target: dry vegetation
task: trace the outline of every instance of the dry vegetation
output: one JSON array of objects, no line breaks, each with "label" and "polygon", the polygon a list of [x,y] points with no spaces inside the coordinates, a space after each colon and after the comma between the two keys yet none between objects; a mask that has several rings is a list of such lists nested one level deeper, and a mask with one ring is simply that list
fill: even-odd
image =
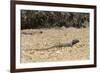
[{"label": "dry vegetation", "polygon": [[[29,29],[21,30],[21,63],[36,62],[44,62],[55,61],[59,61],[76,60],[82,60],[89,59],[89,28],[78,28],[80,29],[74,28],[66,28],[68,29],[61,27],[63,28],[59,28],[43,29]],[[72,47],[62,47],[58,48],[56,47],[49,49],[45,49],[50,47],[52,46],[57,45],[58,45],[62,43],[65,43],[74,39],[78,39],[80,42],[76,44]]]}]

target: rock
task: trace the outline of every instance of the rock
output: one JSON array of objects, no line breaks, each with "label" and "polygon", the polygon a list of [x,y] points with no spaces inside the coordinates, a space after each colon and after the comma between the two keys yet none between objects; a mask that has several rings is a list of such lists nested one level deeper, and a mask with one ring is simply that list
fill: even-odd
[{"label": "rock", "polygon": [[61,27],[62,30],[67,28],[64,26]]},{"label": "rock", "polygon": [[40,31],[41,35],[43,32],[44,31]]}]

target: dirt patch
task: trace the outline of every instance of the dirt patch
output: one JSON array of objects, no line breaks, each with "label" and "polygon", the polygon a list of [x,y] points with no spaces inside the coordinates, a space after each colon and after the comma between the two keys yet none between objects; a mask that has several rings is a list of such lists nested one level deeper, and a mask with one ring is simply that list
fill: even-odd
[{"label": "dirt patch", "polygon": [[[58,61],[75,60],[84,60],[89,59],[89,29],[87,28],[79,28],[81,29],[73,28],[66,28],[66,29],[61,28],[57,29],[53,28],[51,29],[33,29],[21,30],[21,63],[36,62],[41,62]],[[50,49],[45,49],[55,45],[59,45],[63,43],[65,43],[74,39],[78,39],[79,41],[80,42],[71,47],[66,47],[68,46],[64,47],[63,46],[61,47],[53,47]],[[44,49],[46,50],[41,50]]]}]

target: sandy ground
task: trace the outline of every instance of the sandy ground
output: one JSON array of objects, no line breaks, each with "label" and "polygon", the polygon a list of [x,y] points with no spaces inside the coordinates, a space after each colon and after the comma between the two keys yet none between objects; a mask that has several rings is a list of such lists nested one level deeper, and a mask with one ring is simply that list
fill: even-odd
[{"label": "sandy ground", "polygon": [[[81,29],[73,28],[54,28],[50,29],[33,29],[21,30],[21,63],[39,62],[44,62],[55,61],[59,61],[76,60],[84,60],[89,59],[89,29],[87,28],[79,28]],[[57,45],[58,45],[62,43],[65,43],[74,39],[78,39],[80,42],[76,44],[72,47],[56,47],[48,49],[45,49],[50,47],[52,46]],[[46,50],[43,50],[44,49]]]}]

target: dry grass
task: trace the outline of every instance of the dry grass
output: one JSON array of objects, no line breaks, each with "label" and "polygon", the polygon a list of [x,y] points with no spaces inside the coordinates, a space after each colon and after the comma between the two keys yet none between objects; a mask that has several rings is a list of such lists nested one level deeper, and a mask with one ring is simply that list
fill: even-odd
[{"label": "dry grass", "polygon": [[[43,62],[54,61],[58,61],[75,60],[82,60],[89,59],[89,29],[87,28],[82,28],[78,29],[74,28],[58,28],[58,29],[53,28],[51,29],[33,29],[21,30],[21,63],[36,62]],[[52,46],[61,44],[62,43],[67,43],[65,42],[69,41],[74,39],[78,39],[80,42],[76,44],[72,47],[63,47],[57,48],[55,47],[50,49],[44,50],[40,50],[43,49],[44,49]],[[41,30],[44,33],[40,33]]]}]

